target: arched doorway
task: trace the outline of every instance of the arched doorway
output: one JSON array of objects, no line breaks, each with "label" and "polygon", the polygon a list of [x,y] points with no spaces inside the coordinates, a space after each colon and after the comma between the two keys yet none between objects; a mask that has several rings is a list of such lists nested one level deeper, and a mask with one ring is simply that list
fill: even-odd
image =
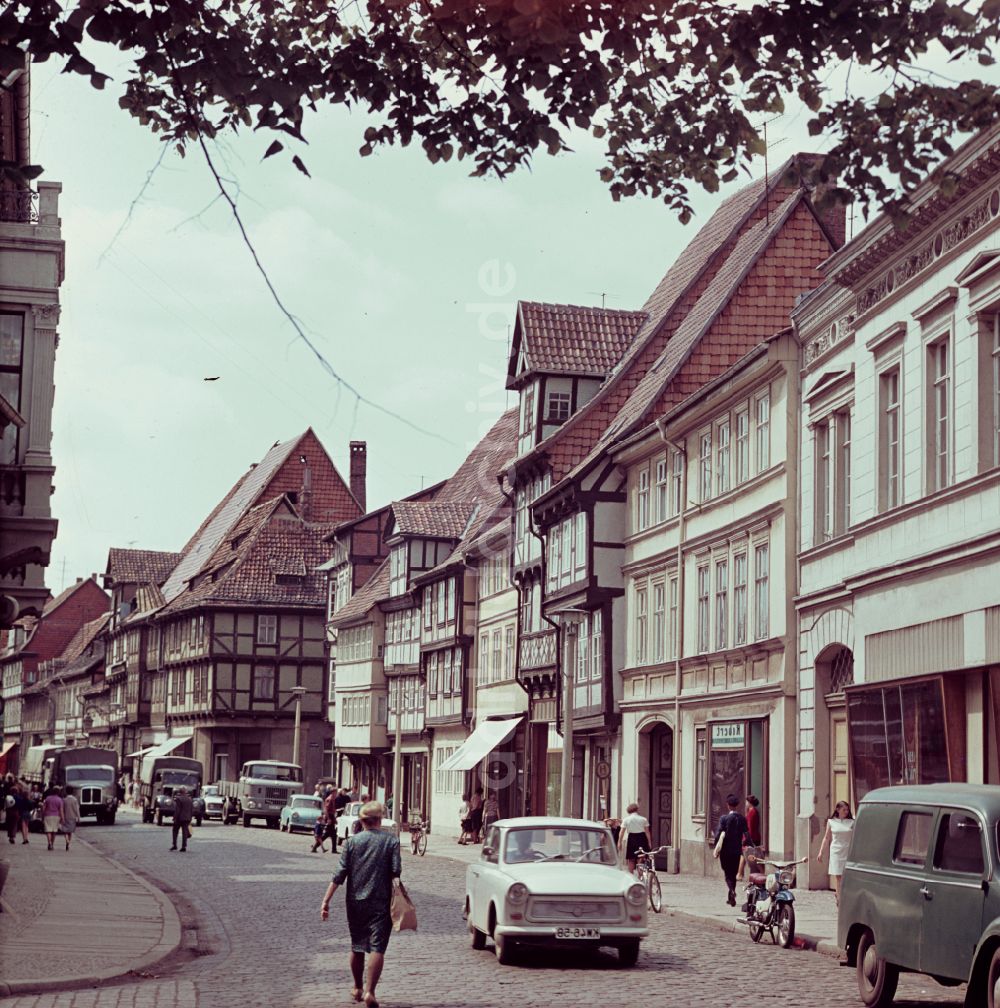
[{"label": "arched doorway", "polygon": [[816,748],[823,766],[817,766],[816,791],[817,804],[820,810],[832,809],[839,800],[851,803],[849,760],[849,740],[844,689],[854,682],[854,659],[852,649],[837,643],[827,646],[816,659],[817,714],[826,714],[817,718],[817,731]]},{"label": "arched doorway", "polygon": [[672,845],[673,789],[674,755],[673,750],[673,730],[663,722],[656,722],[647,733],[647,807],[654,846]]}]

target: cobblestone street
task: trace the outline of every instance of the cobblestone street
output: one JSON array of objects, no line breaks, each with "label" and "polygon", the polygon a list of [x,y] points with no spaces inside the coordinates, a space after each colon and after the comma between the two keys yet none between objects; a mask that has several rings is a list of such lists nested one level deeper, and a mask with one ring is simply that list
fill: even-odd
[{"label": "cobblestone street", "polygon": [[[125,816],[115,828],[86,830],[87,840],[166,890],[175,902],[185,927],[184,949],[150,976],[94,990],[15,997],[0,1001],[2,1008],[135,1008],[255,1006],[324,1006],[349,1003],[346,924],[339,893],[328,924],[319,921],[318,906],[334,862],[330,854],[309,854],[310,837],[207,823],[195,832],[188,854],[169,853],[169,832]],[[634,970],[620,970],[615,955],[528,954],[514,967],[500,967],[491,953],[471,950],[460,913],[466,866],[444,857],[415,858],[404,849],[404,878],[419,911],[420,931],[393,936],[379,993],[383,1004],[400,1008],[518,1005],[568,1006],[618,1004],[623,1000],[705,1006],[735,1001],[750,979],[755,1002],[766,1005],[859,1005],[853,973],[821,953],[777,949],[766,941],[754,946],[744,933],[726,933],[678,914],[651,915],[651,932]],[[903,977],[897,999],[899,1005],[962,1004],[964,988],[946,989],[923,977]],[[665,897],[669,908],[670,878],[665,879]]]}]

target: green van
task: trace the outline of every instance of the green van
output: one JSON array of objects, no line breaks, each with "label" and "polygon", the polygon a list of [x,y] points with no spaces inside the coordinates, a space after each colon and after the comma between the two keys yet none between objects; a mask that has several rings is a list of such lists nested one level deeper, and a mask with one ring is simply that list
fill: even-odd
[{"label": "green van", "polygon": [[869,1007],[892,1004],[900,971],[925,973],[948,987],[968,982],[967,1008],[1000,1008],[1000,850],[997,831],[1000,824],[1000,786],[953,783],[883,788],[867,793],[860,806],[842,881],[837,941],[856,970],[860,997]]}]

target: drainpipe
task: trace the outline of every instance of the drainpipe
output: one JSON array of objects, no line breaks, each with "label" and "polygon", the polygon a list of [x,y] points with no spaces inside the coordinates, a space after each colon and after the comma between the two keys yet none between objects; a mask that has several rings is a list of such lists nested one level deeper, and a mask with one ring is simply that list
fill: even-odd
[{"label": "drainpipe", "polygon": [[657,430],[663,442],[678,452],[682,459],[680,497],[678,504],[678,540],[677,545],[678,613],[676,649],[674,665],[675,677],[673,752],[671,840],[674,862],[669,869],[674,872],[679,871],[679,859],[681,840],[681,817],[680,812],[681,788],[679,783],[681,763],[681,742],[682,730],[680,712],[681,664],[684,648],[684,563],[683,550],[686,522],[687,478],[687,459],[686,446],[676,444],[667,437],[665,416],[656,420]]},{"label": "drainpipe", "polygon": [[[794,322],[792,330],[796,353],[794,361],[795,371],[790,367],[786,368],[786,394],[790,397],[794,393],[794,410],[790,411],[793,421],[787,434],[786,471],[790,460],[795,459],[795,480],[796,492],[793,506],[786,505],[786,535],[791,536],[791,544],[794,551],[794,591],[790,596],[786,618],[793,621],[792,632],[785,635],[795,643],[794,657],[795,677],[795,706],[793,722],[795,737],[795,758],[793,784],[792,850],[794,855],[801,856],[795,849],[797,825],[801,811],[801,737],[800,724],[801,702],[801,679],[799,667],[801,652],[800,631],[794,599],[801,591],[801,567],[799,557],[800,532],[799,503],[802,499],[802,476],[800,442],[802,411],[800,377],[804,362],[802,358],[802,348]],[[810,853],[810,844],[807,838],[804,854],[808,857]],[[786,650],[786,662],[790,659]]]}]

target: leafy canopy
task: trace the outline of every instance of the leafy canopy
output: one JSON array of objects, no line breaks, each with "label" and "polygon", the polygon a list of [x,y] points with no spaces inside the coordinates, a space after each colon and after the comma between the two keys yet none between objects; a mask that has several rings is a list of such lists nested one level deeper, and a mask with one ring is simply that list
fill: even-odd
[{"label": "leafy canopy", "polygon": [[[1000,107],[994,87],[980,80],[950,80],[923,72],[919,63],[940,46],[951,58],[991,66],[1000,25],[1000,0],[969,4],[935,0],[784,0],[719,2],[675,0],[376,0],[339,4],[329,0],[99,0],[9,0],[0,14],[0,77],[23,65],[25,49],[36,62],[55,58],[100,89],[110,80],[99,64],[116,58],[111,46],[133,57],[120,106],[182,151],[194,141],[232,128],[264,131],[268,157],[305,138],[305,112],[327,102],[361,109],[369,116],[359,153],[368,155],[381,145],[419,141],[430,160],[469,159],[475,175],[508,175],[542,149],[553,155],[568,150],[574,128],[589,131],[605,143],[605,164],[599,173],[615,199],[641,193],[660,197],[687,221],[691,183],[714,192],[765,150],[760,125],[795,94],[809,110],[808,132],[833,138],[825,157],[803,167],[828,198],[895,205],[950,148],[949,137],[995,123]],[[885,90],[871,97],[832,93],[823,86],[832,66],[845,60],[878,74]],[[307,171],[299,154],[288,152],[297,168]]]}]

